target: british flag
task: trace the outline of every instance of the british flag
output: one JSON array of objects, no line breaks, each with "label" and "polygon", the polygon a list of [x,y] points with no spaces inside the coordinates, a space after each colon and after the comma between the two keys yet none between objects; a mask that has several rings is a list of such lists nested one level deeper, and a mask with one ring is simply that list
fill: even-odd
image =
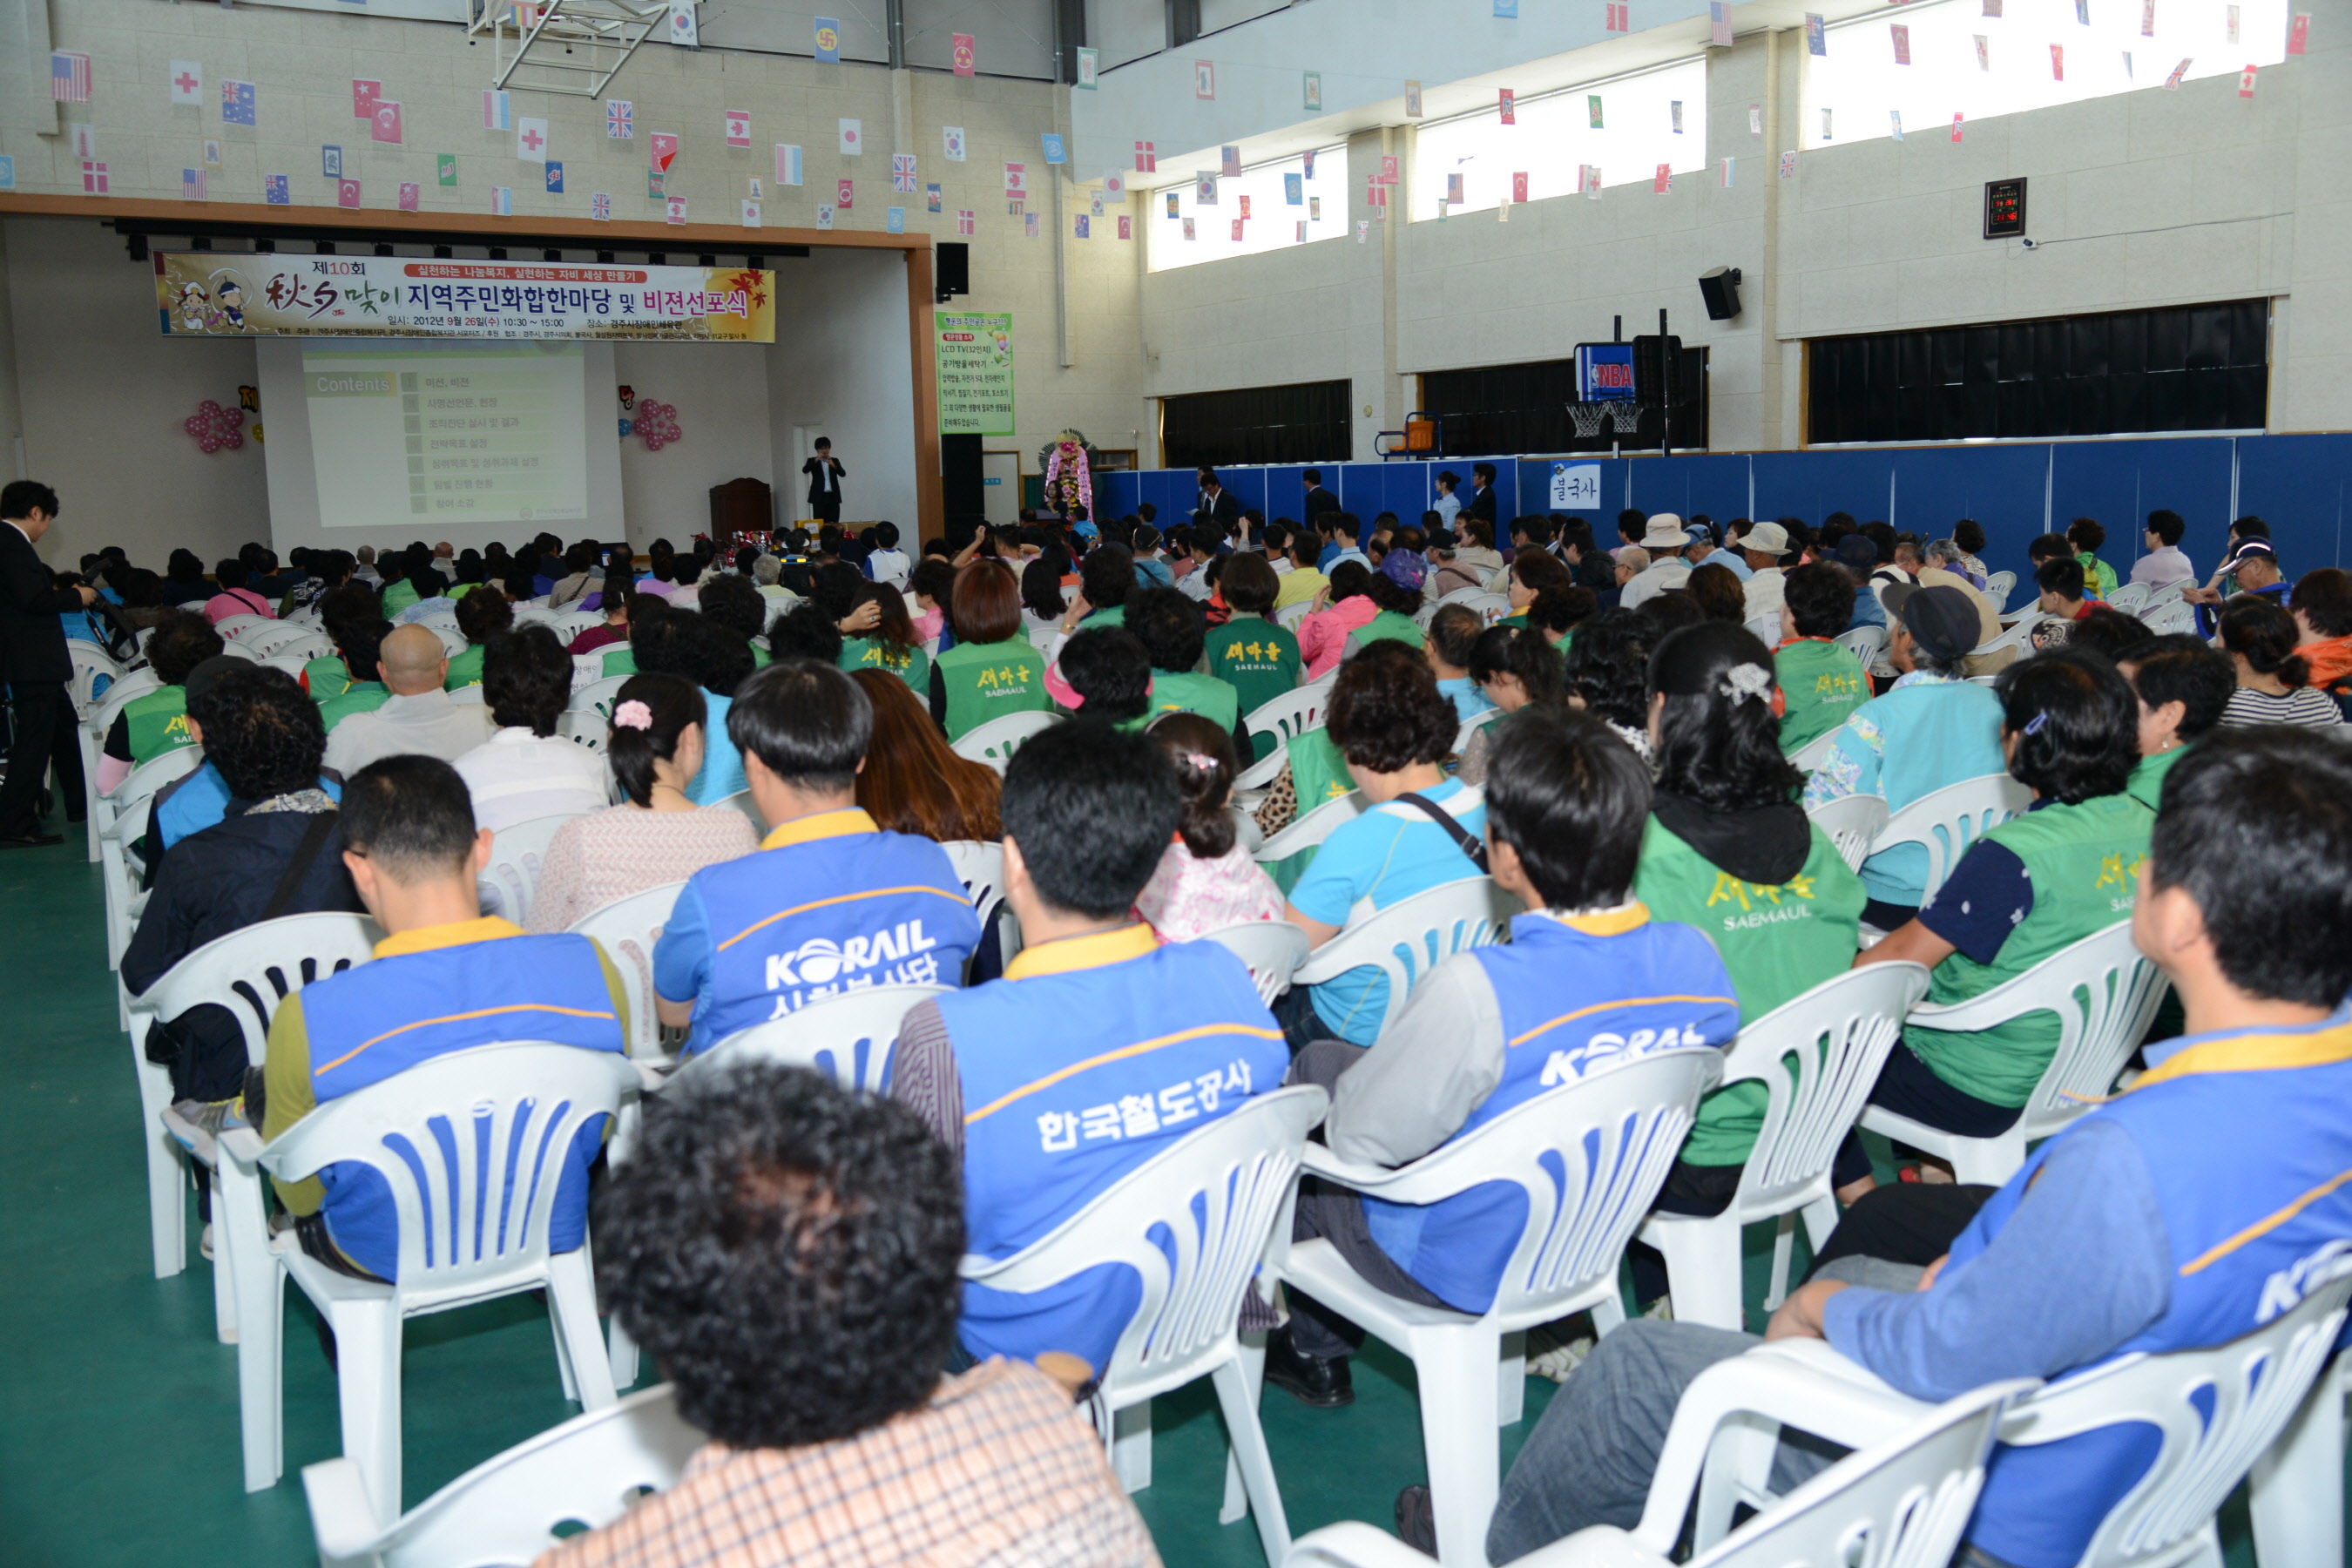
[{"label": "british flag", "polygon": [[606,193],[596,193],[592,195],[592,217],[596,221],[609,221],[611,216],[611,195]]},{"label": "british flag", "polygon": [[50,82],[53,101],[86,102],[91,99],[91,57],[87,52],[54,51],[50,58]]},{"label": "british flag", "polygon": [[607,100],[607,124],[609,139],[633,139],[633,100]]}]

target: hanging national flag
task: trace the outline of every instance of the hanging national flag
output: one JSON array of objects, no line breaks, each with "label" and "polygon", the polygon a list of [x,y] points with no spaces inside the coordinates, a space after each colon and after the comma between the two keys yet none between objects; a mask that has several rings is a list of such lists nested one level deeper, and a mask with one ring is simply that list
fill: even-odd
[{"label": "hanging national flag", "polygon": [[794,144],[776,144],[774,148],[774,179],[779,185],[800,185],[803,184],[803,158],[802,146]]},{"label": "hanging national flag", "polygon": [[484,128],[503,131],[510,128],[510,110],[509,94],[505,90],[485,89],[482,96]]},{"label": "hanging national flag", "polygon": [[1514,89],[1499,89],[1498,95],[1500,122],[1505,125],[1512,125],[1516,123]]},{"label": "hanging national flag", "polygon": [[1679,135],[1684,134],[1683,113],[1683,105],[1681,100],[1670,100],[1671,134]]},{"label": "hanging national flag", "polygon": [[596,221],[609,221],[611,217],[611,195],[607,193],[594,193],[592,196],[592,218]]},{"label": "hanging national flag", "polygon": [[1733,188],[1735,182],[1735,165],[1736,160],[1732,157],[1727,157],[1722,160],[1720,174],[1720,188]]},{"label": "hanging national flag", "polygon": [[815,58],[820,63],[839,64],[840,24],[837,18],[814,17],[814,44]]},{"label": "hanging national flag", "polygon": [[[1307,238],[1307,224],[1306,220],[1298,220],[1296,224],[1295,243],[1305,243]],[[1127,231],[1127,220],[1123,217],[1120,221],[1120,238],[1129,237]]]},{"label": "hanging national flag", "polygon": [[2143,0],[2143,4],[2140,33],[2142,37],[2154,37],[2155,9],[2156,0]]},{"label": "hanging national flag", "polygon": [[942,126],[943,156],[948,162],[966,162],[966,141],[964,128],[958,126]]},{"label": "hanging national flag", "polygon": [[843,118],[837,121],[838,153],[845,156],[863,155],[862,120]]},{"label": "hanging national flag", "polygon": [[519,159],[537,163],[545,163],[548,153],[548,121],[542,118],[522,117],[516,121],[516,154]]},{"label": "hanging national flag", "polygon": [[1950,132],[1950,142],[1958,142],[1963,140],[1963,114],[1956,112],[1953,117]]},{"label": "hanging national flag", "polygon": [[759,202],[744,198],[740,203],[740,224],[744,228],[756,228],[761,226],[761,207]]},{"label": "hanging national flag", "polygon": [[80,166],[85,195],[110,195],[108,167],[104,162],[83,161]]},{"label": "hanging national flag", "polygon": [[550,194],[562,194],[564,189],[563,181],[563,165],[560,161],[549,160],[545,164],[545,189]]},{"label": "hanging national flag", "polygon": [[1134,143],[1134,167],[1136,172],[1156,173],[1156,143],[1149,141],[1139,141]]},{"label": "hanging national flag", "polygon": [[608,139],[634,139],[633,117],[633,100],[607,100],[606,106]]},{"label": "hanging national flag", "polygon": [[1312,150],[1302,155],[1302,167],[1303,178],[1307,181],[1313,181],[1316,177],[1316,154]]},{"label": "hanging national flag", "polygon": [[2169,74],[2164,85],[2168,90],[2178,89],[2192,62],[2192,58],[2184,58]]},{"label": "hanging national flag", "polygon": [[379,100],[374,106],[371,120],[372,140],[377,142],[397,144],[403,142],[403,113],[401,102],[394,100]]},{"label": "hanging national flag", "polygon": [[1104,191],[1106,195],[1123,199],[1128,189],[1124,171],[1111,170],[1106,172],[1104,178]]},{"label": "hanging national flag", "polygon": [[892,184],[894,193],[914,193],[917,188],[917,160],[914,154],[894,153],[892,157]]},{"label": "hanging national flag", "polygon": [[942,211],[942,188],[939,183],[929,183],[925,185],[926,205],[927,212],[937,215]]},{"label": "hanging national flag", "polygon": [[362,183],[357,177],[342,177],[338,182],[338,205],[344,208],[356,209],[362,205]]},{"label": "hanging national flag", "polygon": [[1807,13],[1804,17],[1804,25],[1809,55],[1818,58],[1826,58],[1826,38],[1824,19],[1822,15]]},{"label": "hanging national flag", "polygon": [[1654,176],[1654,194],[1668,194],[1671,188],[1672,172],[1669,163],[1660,163],[1656,165]]},{"label": "hanging national flag", "polygon": [[201,202],[206,200],[206,174],[202,168],[183,168],[182,196],[184,200]]},{"label": "hanging national flag", "polygon": [[1786,151],[1780,154],[1779,169],[1779,177],[1783,181],[1792,180],[1797,167],[1797,153],[1793,151]]},{"label": "hanging national flag", "polygon": [[1031,212],[1023,214],[1024,237],[1033,239],[1040,237],[1040,216],[1037,213]]},{"label": "hanging national flag", "polygon": [[971,237],[974,233],[975,213],[970,209],[959,209],[957,221],[958,234],[963,237]]},{"label": "hanging national flag", "polygon": [[1734,44],[1733,30],[1727,5],[1721,0],[1710,0],[1710,46],[1729,47]]},{"label": "hanging national flag", "polygon": [[1004,180],[1004,195],[1007,200],[1025,200],[1027,193],[1025,175],[1025,164],[1007,163],[1003,165]]},{"label": "hanging national flag", "polygon": [[1465,201],[1465,183],[1463,174],[1457,172],[1446,174],[1446,192],[1444,199],[1448,205],[1460,206]]},{"label": "hanging national flag", "polygon": [[953,74],[968,78],[975,75],[976,58],[975,37],[970,34],[951,33],[951,56]]},{"label": "hanging national flag", "polygon": [[1512,192],[1511,200],[1516,204],[1524,204],[1529,200],[1529,174],[1524,172],[1515,172],[1512,176]]},{"label": "hanging national flag", "polygon": [[1989,72],[1989,47],[1987,36],[1982,35],[1973,35],[1977,59],[1980,72]]},{"label": "hanging national flag", "polygon": [[94,129],[89,122],[80,121],[68,123],[69,144],[73,154],[79,160],[90,160],[96,158]]},{"label": "hanging national flag", "polygon": [[374,106],[382,96],[381,81],[355,79],[352,81],[352,118],[366,120],[372,119]]},{"label": "hanging national flag", "polygon": [[752,144],[750,115],[747,110],[729,110],[724,111],[725,144],[730,147],[749,148]]},{"label": "hanging national flag", "polygon": [[698,29],[695,0],[670,0],[670,13],[668,32],[669,41],[675,46],[698,48]]},{"label": "hanging national flag", "polygon": [[200,62],[174,60],[171,62],[170,101],[173,105],[201,107],[203,100],[203,76]]},{"label": "hanging national flag", "polygon": [[493,186],[491,194],[491,211],[494,216],[512,216],[512,192],[510,186]]},{"label": "hanging national flag", "polygon": [[2236,5],[2224,5],[2226,41],[2233,45],[2241,42],[2242,7]]},{"label": "hanging national flag", "polygon": [[398,207],[400,211],[414,212],[419,211],[421,204],[421,186],[418,183],[400,183],[398,190]]},{"label": "hanging national flag", "polygon": [[1241,153],[1237,145],[1225,144],[1221,147],[1221,175],[1227,177],[1239,177],[1243,172]]},{"label": "hanging national flag", "polygon": [[674,133],[649,132],[650,167],[655,172],[666,173],[678,153],[680,146],[679,138]]},{"label": "hanging national flag", "polygon": [[224,123],[237,124],[252,127],[257,125],[257,98],[255,83],[224,80],[222,84],[222,116]]},{"label": "hanging national flag", "polygon": [[1603,129],[1603,100],[1600,94],[1588,95],[1588,110],[1589,128],[1596,130]]},{"label": "hanging national flag", "polygon": [[1239,195],[1238,217],[1243,220],[1246,220],[1252,216],[1251,204],[1251,196],[1245,192]]},{"label": "hanging national flag", "polygon": [[1630,30],[1629,4],[1604,4],[1604,31],[1625,33]]},{"label": "hanging national flag", "polygon": [[1911,64],[1908,27],[1903,25],[1890,25],[1889,30],[1894,52],[1894,60],[1896,65],[1906,67]]},{"label": "hanging national flag", "polygon": [[2305,13],[2297,13],[2293,18],[2285,51],[2288,56],[2304,56],[2306,51],[2308,35],[2312,15]]},{"label": "hanging national flag", "polygon": [[443,187],[454,187],[457,184],[457,162],[455,154],[442,153],[436,155],[436,183]]},{"label": "hanging national flag", "polygon": [[285,174],[270,174],[264,176],[265,201],[267,205],[290,205],[290,178]]},{"label": "hanging national flag", "polygon": [[1059,165],[1067,162],[1066,147],[1063,138],[1057,133],[1042,133],[1041,143],[1044,161],[1047,165]]},{"label": "hanging national flag", "polygon": [[[1129,240],[1132,237],[1130,216],[1126,215],[1117,216],[1117,237],[1121,240]],[[1303,223],[1300,227],[1303,239],[1304,227]]]},{"label": "hanging national flag", "polygon": [[2063,46],[2053,43],[2050,47],[2050,51],[2053,79],[2063,81]]},{"label": "hanging national flag", "polygon": [[836,181],[836,208],[844,211],[852,210],[854,206],[854,179],[841,178]]},{"label": "hanging national flag", "polygon": [[1900,142],[1905,139],[1900,110],[1890,110],[1891,134],[1894,141]]},{"label": "hanging national flag", "polygon": [[688,220],[688,200],[685,196],[669,195],[665,198],[666,221],[672,225],[684,225]]},{"label": "hanging national flag", "polygon": [[2254,96],[2257,72],[2257,68],[2253,65],[2250,64],[2243,68],[2239,79],[2238,96],[2242,99],[2250,99]]},{"label": "hanging national flag", "polygon": [[1285,174],[1284,178],[1285,197],[1286,205],[1297,206],[1304,205],[1303,182],[1298,174]]},{"label": "hanging national flag", "polygon": [[835,227],[835,209],[830,204],[819,204],[816,208],[816,226],[820,230],[830,231]]},{"label": "hanging national flag", "polygon": [[[50,55],[50,76],[51,96],[55,101],[87,102],[92,97],[91,58],[87,52],[56,51]],[[100,176],[103,184],[103,165]]]}]

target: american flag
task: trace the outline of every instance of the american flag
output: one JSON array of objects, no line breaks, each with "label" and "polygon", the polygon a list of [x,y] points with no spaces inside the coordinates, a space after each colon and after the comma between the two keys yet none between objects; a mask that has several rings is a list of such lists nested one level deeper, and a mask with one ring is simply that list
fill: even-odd
[{"label": "american flag", "polygon": [[50,58],[50,80],[52,99],[58,101],[84,102],[90,100],[92,82],[90,56],[87,52],[54,51]]},{"label": "american flag", "polygon": [[206,200],[206,172],[200,168],[183,168],[182,195],[184,200],[201,202]]}]

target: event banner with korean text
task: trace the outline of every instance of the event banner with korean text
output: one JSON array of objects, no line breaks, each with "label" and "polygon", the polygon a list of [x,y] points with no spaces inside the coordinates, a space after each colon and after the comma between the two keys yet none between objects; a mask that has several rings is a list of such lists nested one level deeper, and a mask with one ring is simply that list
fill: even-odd
[{"label": "event banner with korean text", "polygon": [[160,252],[154,257],[158,309],[165,335],[373,336],[497,339],[648,339],[768,343],[774,341],[774,273],[761,269],[446,260],[418,258]]},{"label": "event banner with korean text", "polygon": [[947,435],[1012,436],[1014,432],[1014,397],[1012,316],[1008,313],[980,313],[935,310],[935,360],[940,434]]}]

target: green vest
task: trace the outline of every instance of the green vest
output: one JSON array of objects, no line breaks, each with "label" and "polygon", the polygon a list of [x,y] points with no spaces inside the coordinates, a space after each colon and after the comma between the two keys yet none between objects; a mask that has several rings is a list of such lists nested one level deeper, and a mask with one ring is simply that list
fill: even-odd
[{"label": "green vest", "polygon": [[484,649],[480,644],[471,644],[448,658],[444,690],[452,692],[481,684]]},{"label": "green vest", "polygon": [[633,646],[625,644],[611,647],[605,654],[603,668],[603,678],[607,679],[637,673],[637,668]]},{"label": "green vest", "polygon": [[131,759],[134,766],[192,742],[186,716],[184,686],[170,685],[135,698],[121,710],[126,723]]},{"label": "green vest", "polygon": [[348,668],[340,654],[331,653],[308,660],[304,668],[304,679],[310,697],[316,703],[321,704],[350,690],[352,683]]},{"label": "green vest", "polygon": [[[1653,816],[1647,822],[1633,891],[1657,919],[1691,924],[1713,942],[1732,981],[1744,1026],[1851,966],[1856,951],[1858,925],[1866,896],[1861,882],[1821,828],[1811,827],[1810,853],[1797,876],[1776,887],[1747,883],[1723,871]],[[1769,1100],[1768,1086],[1749,1079],[1705,1095],[1681,1157],[1692,1164],[1717,1166],[1744,1164],[1761,1129]]]},{"label": "green vest", "polygon": [[[2129,918],[2154,820],[2152,812],[2129,795],[2116,794],[2070,805],[2053,804],[2013,819],[1985,836],[2016,854],[2025,866],[2033,896],[2032,910],[2005,942],[1993,965],[1982,965],[1956,952],[1935,967],[1927,1002],[1945,1005],[1969,1000],[2018,975],[2061,949]],[[2022,1107],[2054,1054],[2060,1037],[2057,1016],[2042,1011],[1980,1033],[1957,1034],[1914,1026],[1906,1027],[1905,1042],[1944,1082],[1995,1106]]]},{"label": "green vest", "polygon": [[1239,699],[1234,688],[1214,676],[1188,672],[1171,672],[1154,669],[1151,676],[1150,711],[1152,716],[1182,710],[1196,713],[1223,726],[1230,734],[1236,729],[1239,717]]},{"label": "green vest", "polygon": [[381,599],[381,612],[387,620],[394,616],[400,612],[419,603],[419,597],[415,587],[404,577],[391,583],[384,588]]},{"label": "green vest", "polygon": [[1398,640],[1418,649],[1424,642],[1424,633],[1412,617],[1383,609],[1352,634],[1358,651],[1378,640]]},{"label": "green vest", "polygon": [[759,643],[754,642],[750,645],[754,662],[755,669],[766,667],[772,662],[772,655],[769,648],[761,647]]},{"label": "green vest", "polygon": [[1357,787],[1340,752],[1325,729],[1318,727],[1293,738],[1288,744],[1287,754],[1297,802],[1297,815],[1302,817],[1316,807],[1350,793]]},{"label": "green vest", "polygon": [[452,584],[446,590],[446,595],[455,601],[460,599],[474,589],[487,585],[485,584],[458,582]]},{"label": "green vest", "polygon": [[352,683],[344,692],[321,705],[320,716],[325,730],[331,731],[342,719],[356,713],[374,711],[388,700],[390,692],[380,681]]},{"label": "green vest", "polygon": [[837,666],[845,672],[866,668],[885,669],[900,677],[921,699],[928,702],[930,659],[919,643],[896,652],[872,638],[845,639]]},{"label": "green vest", "polygon": [[[1295,690],[1303,669],[1296,637],[1288,630],[1255,616],[1235,616],[1225,626],[1210,628],[1206,647],[1208,673],[1230,685],[1237,693],[1239,711],[1244,718],[1268,701]],[[1272,752],[1278,736],[1271,730],[1251,734],[1255,759],[1260,760]]]},{"label": "green vest", "polygon": [[1792,753],[1844,722],[1854,710],[1873,696],[1872,683],[1859,660],[1845,647],[1831,639],[1803,638],[1784,645],[1774,653],[1775,674],[1785,701],[1779,733],[1784,752]]},{"label": "green vest", "polygon": [[935,660],[944,691],[947,738],[952,742],[991,720],[1009,714],[1051,710],[1052,705],[1044,688],[1045,660],[1024,638],[1015,637],[992,644],[960,643],[941,652]]},{"label": "green vest", "polygon": [[1097,626],[1124,626],[1125,605],[1121,605],[1094,611],[1082,620],[1079,629]]},{"label": "green vest", "polygon": [[2143,757],[2136,765],[2126,784],[2126,793],[2152,811],[2159,809],[2161,790],[2168,772],[2188,753],[2189,746],[2183,745],[2152,756]]},{"label": "green vest", "polygon": [[1517,629],[1524,629],[1530,624],[1526,610],[1520,610],[1498,620],[1495,625]]}]

